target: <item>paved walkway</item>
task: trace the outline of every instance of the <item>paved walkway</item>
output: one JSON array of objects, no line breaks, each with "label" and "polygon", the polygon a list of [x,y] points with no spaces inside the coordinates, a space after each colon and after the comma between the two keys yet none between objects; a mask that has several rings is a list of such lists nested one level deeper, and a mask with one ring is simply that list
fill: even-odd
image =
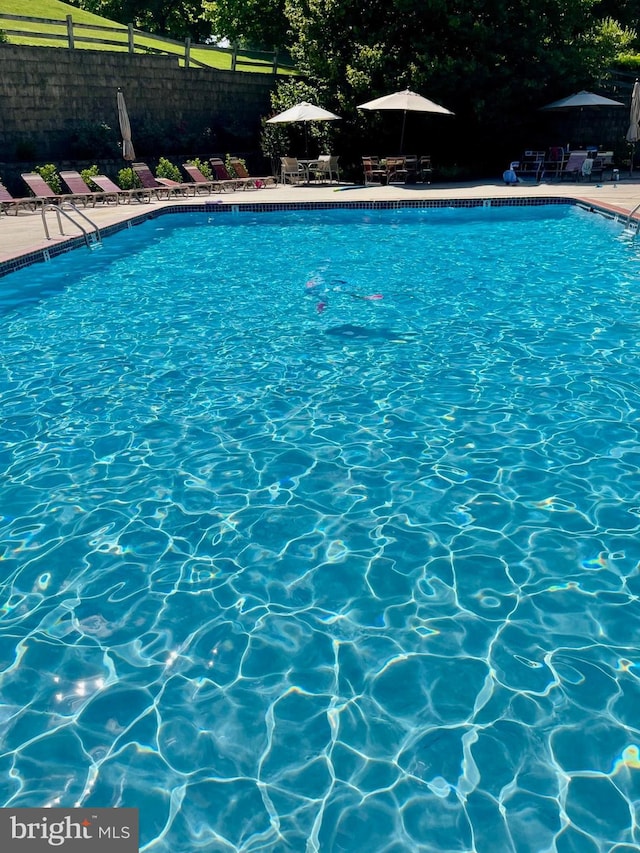
[{"label": "paved walkway", "polygon": [[[556,197],[572,198],[625,216],[640,203],[640,173],[637,178],[597,183],[544,183],[537,185],[520,184],[514,187],[504,186],[503,181],[453,184],[371,186],[326,185],[322,186],[279,186],[272,188],[200,195],[193,198],[168,201],[153,201],[150,206],[138,203],[98,205],[86,208],[87,215],[101,228],[139,215],[147,210],[162,206],[204,204],[218,201],[224,204],[240,204],[266,202],[283,204],[290,203],[325,201],[334,202],[421,199],[535,198]],[[0,215],[0,263],[15,259],[32,252],[40,251],[79,234],[72,224],[63,219],[63,229],[69,236],[59,236],[55,213],[46,214],[52,239],[46,240],[41,213],[22,212],[17,215]]]}]

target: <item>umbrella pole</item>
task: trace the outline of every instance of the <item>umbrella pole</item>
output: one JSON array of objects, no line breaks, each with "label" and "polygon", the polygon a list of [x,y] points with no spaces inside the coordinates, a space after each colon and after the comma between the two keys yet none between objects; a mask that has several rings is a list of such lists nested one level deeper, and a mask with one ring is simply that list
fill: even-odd
[{"label": "umbrella pole", "polygon": [[403,112],[403,117],[401,133],[399,154],[402,154],[403,150],[403,146],[405,130],[405,127],[407,111],[405,109]]}]

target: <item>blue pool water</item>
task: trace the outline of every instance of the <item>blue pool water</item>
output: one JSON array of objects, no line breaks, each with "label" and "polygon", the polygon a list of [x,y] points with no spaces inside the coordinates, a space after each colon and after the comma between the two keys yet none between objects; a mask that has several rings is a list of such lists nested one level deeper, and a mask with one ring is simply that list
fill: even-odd
[{"label": "blue pool water", "polygon": [[630,853],[640,845],[637,811],[640,794],[640,244],[623,236],[619,225],[577,208],[548,206],[541,209],[347,211],[163,217],[105,241],[102,251],[80,250],[0,281],[0,554],[0,806],[131,806],[140,808],[141,848],[152,853],[319,853],[543,853]]}]

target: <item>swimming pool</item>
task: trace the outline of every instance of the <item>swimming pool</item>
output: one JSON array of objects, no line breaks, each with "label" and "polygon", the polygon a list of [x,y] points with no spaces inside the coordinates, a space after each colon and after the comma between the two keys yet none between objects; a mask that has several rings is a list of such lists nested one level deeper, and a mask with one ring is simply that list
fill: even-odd
[{"label": "swimming pool", "polygon": [[640,657],[639,291],[640,251],[615,223],[572,206],[530,209],[347,211],[161,217],[106,241],[101,252],[78,251],[0,281],[2,433],[0,624],[0,755],[2,806],[138,806],[142,847],[154,853],[199,851],[428,851],[629,853],[638,846]]}]

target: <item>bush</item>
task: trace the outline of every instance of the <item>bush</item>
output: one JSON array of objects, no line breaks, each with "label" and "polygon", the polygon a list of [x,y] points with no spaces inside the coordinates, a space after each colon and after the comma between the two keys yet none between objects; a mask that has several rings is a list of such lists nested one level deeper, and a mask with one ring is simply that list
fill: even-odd
[{"label": "bush", "polygon": [[103,122],[82,122],[73,128],[68,145],[69,154],[74,159],[82,159],[91,157],[102,158],[110,158],[118,155],[120,149],[117,134],[109,125]]},{"label": "bush", "polygon": [[92,189],[96,191],[100,191],[100,189],[97,185],[92,182],[91,178],[96,175],[99,175],[100,173],[97,166],[94,165],[81,171],[81,175],[86,184]]},{"label": "bush", "polygon": [[119,171],[117,181],[120,188],[127,190],[140,188],[142,185],[137,175],[132,168],[124,168]]},{"label": "bush", "polygon": [[61,179],[54,164],[47,164],[42,166],[36,167],[34,171],[38,173],[46,182],[54,193],[58,194],[62,194],[62,186]]},{"label": "bush", "polygon": [[0,30],[0,43],[6,43],[8,40],[7,36],[4,30]]},{"label": "bush", "polygon": [[187,160],[187,164],[195,166],[208,180],[213,180],[213,172],[211,167],[209,163],[205,161],[200,160],[200,158],[194,158]]},{"label": "bush", "polygon": [[171,163],[168,159],[161,157],[156,170],[156,177],[170,179],[178,182],[182,182],[182,178],[178,167]]}]

